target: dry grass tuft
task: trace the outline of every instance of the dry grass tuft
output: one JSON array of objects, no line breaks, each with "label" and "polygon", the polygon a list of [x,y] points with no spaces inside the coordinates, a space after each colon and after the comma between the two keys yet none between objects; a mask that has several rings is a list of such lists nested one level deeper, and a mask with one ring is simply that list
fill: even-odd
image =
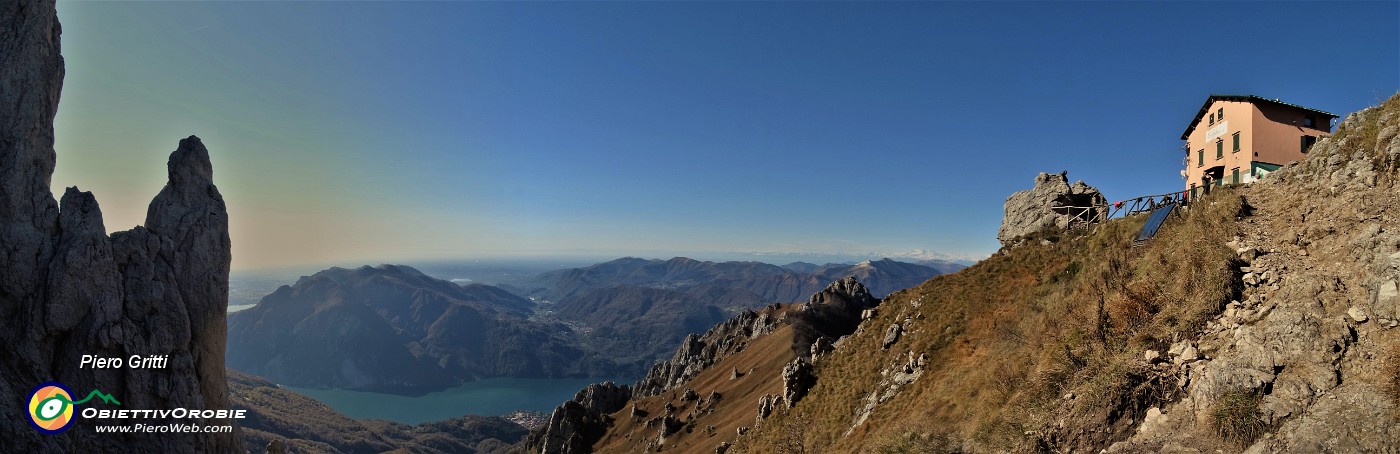
[{"label": "dry grass tuft", "polygon": [[1211,420],[1219,437],[1240,447],[1247,446],[1268,430],[1267,424],[1263,421],[1259,407],[1261,396],[1256,393],[1248,391],[1234,391],[1222,395],[1213,405],[1211,413]]},{"label": "dry grass tuft", "polygon": [[1396,344],[1387,349],[1384,355],[1384,359],[1382,365],[1382,376],[1387,379],[1383,384],[1384,391],[1392,400],[1396,405],[1397,409],[1400,409],[1400,344]]}]

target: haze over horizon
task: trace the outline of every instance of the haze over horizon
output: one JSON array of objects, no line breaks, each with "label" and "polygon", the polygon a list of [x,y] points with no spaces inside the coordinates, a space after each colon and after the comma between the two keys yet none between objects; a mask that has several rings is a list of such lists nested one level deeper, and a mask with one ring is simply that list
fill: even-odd
[{"label": "haze over horizon", "polygon": [[1115,199],[1182,189],[1180,133],[1209,93],[1255,94],[1343,115],[1377,103],[1400,89],[1400,5],[1393,2],[1282,3],[698,3],[64,2],[59,7],[67,72],[56,125],[58,160],[53,189],[76,185],[99,199],[110,233],[142,223],[148,202],[165,181],[164,161],[181,137],[198,134],[210,148],[216,181],[230,208],[234,268],[467,257],[638,256],[812,253],[899,256],[917,250],[959,257],[981,257],[997,250],[996,232],[1006,195],[1029,187],[1036,172],[1066,170]]}]

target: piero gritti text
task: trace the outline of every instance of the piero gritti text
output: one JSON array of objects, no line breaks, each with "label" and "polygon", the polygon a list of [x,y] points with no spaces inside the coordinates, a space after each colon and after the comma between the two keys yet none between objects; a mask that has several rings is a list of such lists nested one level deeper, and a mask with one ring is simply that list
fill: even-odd
[{"label": "piero gritti text", "polygon": [[116,357],[100,357],[95,355],[83,354],[80,360],[79,368],[106,369],[117,369],[125,367],[132,369],[163,369],[167,367],[169,360],[168,355],[132,355],[126,358]]}]

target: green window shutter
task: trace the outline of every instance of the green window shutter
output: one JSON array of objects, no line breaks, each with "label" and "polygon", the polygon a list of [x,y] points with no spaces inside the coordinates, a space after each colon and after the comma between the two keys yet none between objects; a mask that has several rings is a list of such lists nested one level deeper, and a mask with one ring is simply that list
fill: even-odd
[{"label": "green window shutter", "polygon": [[1223,140],[1217,140],[1217,159],[1223,158]]},{"label": "green window shutter", "polygon": [[1239,133],[1237,132],[1233,134],[1233,151],[1238,152],[1240,149],[1240,140]]},{"label": "green window shutter", "polygon": [[1237,185],[1240,181],[1239,172],[1239,168],[1236,168],[1232,169],[1232,183]]},{"label": "green window shutter", "polygon": [[1202,150],[1198,150],[1198,167],[1203,166],[1204,160],[1204,151]]}]

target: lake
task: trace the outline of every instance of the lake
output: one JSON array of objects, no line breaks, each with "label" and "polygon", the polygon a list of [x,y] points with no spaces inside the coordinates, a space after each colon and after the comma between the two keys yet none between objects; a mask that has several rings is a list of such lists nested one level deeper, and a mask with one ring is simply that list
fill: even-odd
[{"label": "lake", "polygon": [[[609,379],[546,379],[490,378],[471,382],[452,388],[415,397],[371,392],[330,389],[285,388],[313,398],[352,418],[361,419],[384,419],[409,424],[441,420],[471,414],[490,416],[502,416],[517,410],[534,411],[548,413],[561,403],[573,398],[576,393],[588,384],[605,381]],[[612,381],[630,384],[634,379]]]}]

